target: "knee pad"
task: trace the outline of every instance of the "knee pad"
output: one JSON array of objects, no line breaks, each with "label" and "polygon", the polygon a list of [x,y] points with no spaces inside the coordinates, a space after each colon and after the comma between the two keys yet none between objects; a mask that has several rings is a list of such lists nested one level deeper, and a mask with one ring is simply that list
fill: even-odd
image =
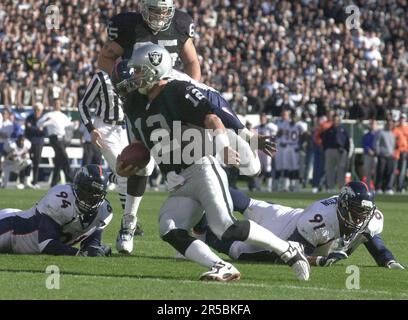
[{"label": "knee pad", "polygon": [[235,221],[234,224],[229,227],[223,234],[221,238],[221,240],[226,241],[244,241],[248,239],[248,237],[250,229],[250,223],[247,219],[242,221]]},{"label": "knee pad", "polygon": [[197,240],[197,239],[189,235],[187,231],[182,229],[174,229],[162,236],[163,240],[168,243],[173,247],[179,252],[184,255],[187,249],[191,244],[193,241]]},{"label": "knee pad", "polygon": [[146,188],[148,177],[149,176],[138,176],[134,175],[127,178],[127,188],[126,190],[127,194],[137,197],[143,196],[144,193]]}]

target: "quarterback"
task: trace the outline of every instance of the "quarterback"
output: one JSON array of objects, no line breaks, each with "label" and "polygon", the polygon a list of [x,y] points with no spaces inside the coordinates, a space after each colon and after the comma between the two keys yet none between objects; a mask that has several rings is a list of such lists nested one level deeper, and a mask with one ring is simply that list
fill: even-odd
[{"label": "quarterback", "polygon": [[[105,198],[107,187],[107,179],[101,166],[93,165],[88,165],[81,168],[75,176],[73,184],[58,185],[50,189],[44,197],[30,209],[23,211],[16,209],[6,209],[0,210],[0,253],[7,253],[65,255],[98,256],[109,256],[111,252],[110,248],[101,244],[102,231],[110,222],[112,218],[112,209],[109,203]],[[80,249],[72,247],[80,242]]]},{"label": "quarterback", "polygon": [[[380,234],[383,228],[384,218],[383,214],[375,205],[372,194],[363,182],[351,182],[343,187],[339,195],[314,202],[305,209],[297,209],[267,202],[250,199],[239,191],[231,190],[235,210],[243,213],[245,218],[256,222],[271,231],[279,237],[291,241],[297,241],[303,244],[310,264],[316,266],[329,266],[342,259],[346,259],[360,244],[364,244],[367,249],[376,262],[378,266],[396,269],[405,269],[402,265],[398,263],[390,250],[386,248]],[[279,264],[279,257],[272,253],[255,246],[236,241],[232,242],[220,241],[207,229],[206,241],[209,245],[219,251],[229,255],[232,259],[260,261],[267,261]]]}]

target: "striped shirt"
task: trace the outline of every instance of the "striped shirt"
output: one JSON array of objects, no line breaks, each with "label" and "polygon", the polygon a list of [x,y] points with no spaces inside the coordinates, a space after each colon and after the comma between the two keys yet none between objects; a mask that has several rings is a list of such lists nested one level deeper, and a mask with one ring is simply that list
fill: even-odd
[{"label": "striped shirt", "polygon": [[94,128],[91,117],[90,110],[93,106],[95,109],[95,115],[101,119],[106,123],[111,124],[122,124],[124,120],[124,116],[122,108],[122,102],[117,94],[114,92],[111,80],[106,72],[100,71],[95,74],[89,84],[83,97],[78,106],[81,120],[90,133]]}]

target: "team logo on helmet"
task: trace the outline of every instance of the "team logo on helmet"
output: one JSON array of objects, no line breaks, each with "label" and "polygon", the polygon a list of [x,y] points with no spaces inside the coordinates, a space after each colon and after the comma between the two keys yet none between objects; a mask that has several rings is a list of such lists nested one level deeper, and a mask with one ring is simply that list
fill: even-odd
[{"label": "team logo on helmet", "polygon": [[149,59],[152,65],[157,66],[161,63],[163,55],[162,53],[155,51],[148,53]]}]

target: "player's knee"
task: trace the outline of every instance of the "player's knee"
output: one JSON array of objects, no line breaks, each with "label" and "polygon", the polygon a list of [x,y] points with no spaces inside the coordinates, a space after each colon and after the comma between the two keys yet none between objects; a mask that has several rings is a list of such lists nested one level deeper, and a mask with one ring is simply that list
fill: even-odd
[{"label": "player's knee", "polygon": [[187,230],[181,229],[172,229],[164,235],[162,237],[163,240],[168,243],[172,246],[179,252],[184,255],[187,249],[191,244],[192,242],[196,240],[194,237],[190,236]]},{"label": "player's knee", "polygon": [[232,225],[222,234],[221,239],[221,240],[228,241],[244,241],[248,239],[248,237],[250,229],[250,224],[248,220],[245,220],[241,221],[235,221],[233,225]]},{"label": "player's knee", "polygon": [[146,176],[138,176],[134,175],[136,176],[131,176],[127,178],[127,193],[133,196],[138,197],[143,196],[144,193],[146,188],[148,177]]}]

